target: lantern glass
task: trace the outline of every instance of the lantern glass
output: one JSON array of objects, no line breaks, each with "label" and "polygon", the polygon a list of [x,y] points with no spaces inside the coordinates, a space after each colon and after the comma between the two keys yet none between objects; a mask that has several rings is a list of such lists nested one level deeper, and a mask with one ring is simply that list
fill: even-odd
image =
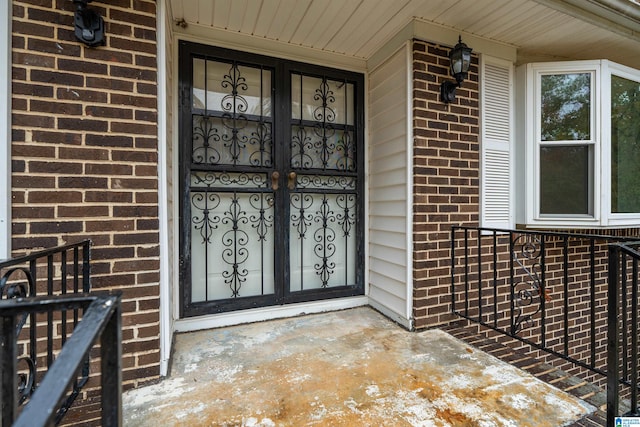
[{"label": "lantern glass", "polygon": [[462,72],[464,60],[463,59],[460,50],[454,50],[452,55],[451,56],[451,60],[450,64],[451,66],[451,74],[454,76]]},{"label": "lantern glass", "polygon": [[467,77],[467,73],[470,66],[472,49],[462,42],[460,36],[457,45],[449,52],[450,66],[451,75],[455,78],[456,82],[446,81],[442,82],[441,87],[441,100],[446,103],[449,103],[455,101],[455,96],[456,88],[461,86],[461,84]]},{"label": "lantern glass", "polygon": [[455,77],[458,82],[460,82],[465,78],[467,73],[469,69],[471,58],[471,51],[473,50],[459,40],[458,44],[452,49],[449,56],[450,60],[451,74]]}]

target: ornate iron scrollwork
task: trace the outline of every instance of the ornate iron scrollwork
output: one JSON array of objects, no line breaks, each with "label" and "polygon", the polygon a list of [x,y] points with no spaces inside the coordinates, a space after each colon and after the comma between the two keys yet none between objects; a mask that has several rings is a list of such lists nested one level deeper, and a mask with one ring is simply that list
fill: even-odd
[{"label": "ornate iron scrollwork", "polygon": [[269,229],[273,227],[273,215],[268,215],[267,211],[271,210],[273,205],[273,196],[270,194],[252,194],[249,198],[250,205],[258,212],[250,216],[251,225],[257,231],[258,241],[262,242],[266,241]]},{"label": "ornate iron scrollwork", "polygon": [[[192,224],[193,230],[199,232],[201,239],[201,244],[205,246],[220,244],[220,259],[224,266],[219,270],[225,284],[230,290],[230,298],[236,298],[241,296],[241,289],[249,274],[249,270],[245,266],[250,258],[251,239],[262,244],[268,241],[268,235],[273,226],[274,221],[273,208],[273,194],[269,192],[265,193],[231,193],[227,194],[201,191],[193,193],[191,198],[192,202]],[[212,183],[219,181],[219,177],[215,174],[207,174]],[[255,231],[255,237],[250,231],[252,227]],[[249,213],[246,209],[250,206]]]},{"label": "ornate iron scrollwork", "polygon": [[[311,117],[315,123],[306,127],[300,118],[300,124],[292,127],[291,146],[292,151],[291,164],[294,168],[350,171],[355,170],[354,151],[354,145],[352,132],[346,123],[340,124],[336,122],[337,117],[336,110],[336,96],[330,85],[330,80],[323,78],[314,92],[313,100],[317,102]],[[340,83],[340,87],[344,87],[347,83]]]},{"label": "ornate iron scrollwork", "polygon": [[229,71],[224,75],[220,84],[221,88],[229,93],[223,95],[219,106],[207,106],[207,115],[193,116],[193,135],[192,162],[197,165],[217,165],[221,164],[238,165],[246,165],[268,167],[272,166],[272,135],[271,126],[261,114],[257,120],[248,118],[249,103],[242,93],[246,93],[249,89],[246,78],[242,75],[240,67],[235,62],[230,65]]},{"label": "ornate iron scrollwork", "polygon": [[[0,299],[5,299],[24,298],[31,295],[36,286],[34,277],[32,275],[30,270],[25,267],[16,267],[6,271],[0,279]],[[19,335],[27,320],[27,314],[21,316],[18,320],[16,328],[16,335]],[[12,277],[17,273],[22,273],[25,279],[12,281]]]},{"label": "ornate iron scrollwork", "polygon": [[356,196],[353,194],[342,194],[337,196],[336,201],[341,210],[342,211],[337,213],[336,218],[338,223],[341,227],[343,232],[343,237],[347,238],[351,236],[352,229],[355,224],[356,218]]},{"label": "ornate iron scrollwork", "polygon": [[[18,404],[23,405],[31,396],[35,390],[36,364],[34,360],[27,356],[18,357]],[[23,368],[20,368],[21,365],[27,365]]]},{"label": "ornate iron scrollwork", "polygon": [[328,105],[335,103],[335,97],[333,92],[330,88],[326,78],[323,78],[320,87],[315,90],[314,101],[320,101],[321,104],[314,110],[313,117],[318,123],[314,127],[314,132],[320,139],[316,141],[315,148],[319,155],[321,166],[325,170],[329,164],[329,160],[336,148],[336,144],[330,139],[335,135],[335,130],[330,123],[335,122],[335,110]]},{"label": "ornate iron scrollwork", "polygon": [[[27,297],[32,289],[34,289],[35,284],[30,271],[24,267],[16,267],[5,272],[3,276],[0,279],[0,299],[10,299]],[[18,272],[25,274],[25,280],[20,281],[10,282],[11,277]]]},{"label": "ornate iron scrollwork", "polygon": [[348,176],[328,175],[299,175],[297,178],[297,189],[321,189],[326,188],[330,189],[351,190],[356,190],[356,178]]},{"label": "ornate iron scrollwork", "polygon": [[[539,236],[530,234],[521,234],[513,240],[513,250],[512,255],[513,259],[520,267],[523,273],[523,278],[512,284],[513,305],[515,312],[513,323],[511,326],[511,333],[516,335],[526,327],[531,326],[535,323],[534,318],[541,310],[541,299],[545,296],[544,285],[541,278],[542,270],[540,260],[542,254],[541,241]],[[536,304],[535,308],[528,309],[535,311],[525,313],[528,307],[531,307]]]},{"label": "ornate iron scrollwork", "polygon": [[[188,284],[184,291],[185,310],[190,313],[209,309],[223,311],[246,307],[252,297],[251,304],[271,304],[282,299],[283,295],[302,291],[319,298],[325,293],[322,289],[334,287],[328,295],[350,294],[352,289],[336,289],[359,283],[359,235],[356,231],[360,202],[359,196],[361,172],[356,165],[360,140],[361,80],[354,74],[308,71],[294,71],[271,62],[261,64],[248,57],[226,54],[219,58],[197,54],[184,80],[192,83],[181,119],[189,127],[182,132],[191,139],[184,144],[181,188],[185,194],[187,216],[182,218],[185,266],[191,272],[185,272]],[[290,79],[289,94],[281,92],[282,79]],[[286,137],[290,141],[279,141],[276,149],[275,133]],[[194,304],[213,302],[198,308]]]},{"label": "ornate iron scrollwork", "polygon": [[336,165],[338,170],[347,171],[355,171],[355,162],[353,156],[355,145],[353,141],[352,134],[348,131],[344,131],[340,140],[338,141],[336,149],[340,154],[341,151],[342,155],[337,159]]},{"label": "ornate iron scrollwork", "polygon": [[247,280],[248,270],[242,267],[249,257],[249,253],[247,246],[249,240],[249,236],[240,226],[249,222],[249,218],[240,205],[238,195],[234,193],[231,200],[228,210],[225,211],[221,223],[231,227],[222,236],[222,243],[225,248],[222,252],[222,257],[224,262],[231,266],[231,270],[223,270],[222,276],[232,292],[231,296],[235,298],[239,296],[240,289],[243,283]]},{"label": "ornate iron scrollwork", "polygon": [[196,186],[206,186],[206,188],[210,189],[217,186],[220,187],[226,187],[237,188],[248,187],[267,188],[268,183],[266,174],[254,173],[256,174],[242,173],[214,172],[194,172],[192,175],[192,184]]},{"label": "ornate iron scrollwork", "polygon": [[211,242],[211,238],[214,229],[216,229],[221,220],[219,216],[210,214],[214,210],[220,205],[220,199],[217,194],[208,192],[198,192],[192,194],[191,198],[192,202],[192,209],[196,210],[196,214],[192,215],[192,221],[194,230],[198,231],[202,239],[202,243],[206,244]]},{"label": "ornate iron scrollwork", "polygon": [[334,242],[336,238],[335,231],[328,225],[336,221],[336,217],[334,212],[330,206],[326,195],[323,195],[320,208],[317,210],[314,221],[321,225],[314,233],[314,240],[316,243],[314,246],[314,253],[321,260],[313,266],[321,280],[323,289],[327,287],[330,278],[334,271],[336,264],[331,259],[335,254],[336,250],[336,246]]},{"label": "ornate iron scrollwork", "polygon": [[268,167],[272,166],[271,152],[272,140],[271,127],[267,124],[263,122],[259,122],[257,125],[256,130],[252,132],[248,143],[253,146],[258,146],[258,150],[254,150],[249,157],[250,164],[253,166],[261,166]]},{"label": "ornate iron scrollwork", "polygon": [[[0,279],[0,299],[6,299],[23,298],[29,296],[35,287],[35,281],[29,269],[25,267],[16,267],[6,271]],[[35,390],[36,386],[35,382],[36,376],[36,361],[30,357],[21,355],[17,359],[18,373],[17,371],[18,382],[18,404],[23,405],[31,396]],[[22,330],[28,319],[28,315],[24,314],[18,318],[16,329],[16,337],[19,337]],[[24,279],[11,279],[20,273],[24,275]]]},{"label": "ornate iron scrollwork", "polygon": [[307,133],[305,127],[301,126],[297,126],[292,128],[292,143],[291,141],[292,148],[291,163],[292,167],[306,169],[312,168],[314,162],[313,157],[309,154],[314,146],[311,138]]},{"label": "ornate iron scrollwork", "polygon": [[193,126],[193,135],[194,147],[192,153],[192,162],[195,164],[218,164],[221,159],[221,154],[215,147],[215,143],[221,140],[218,130],[214,125],[213,118],[206,116],[195,116]]},{"label": "ornate iron scrollwork", "polygon": [[313,265],[316,275],[320,278],[320,287],[325,288],[330,286],[331,279],[336,270],[337,243],[340,239],[344,239],[344,247],[346,251],[347,242],[351,239],[356,221],[356,202],[357,198],[355,194],[338,194],[334,196],[326,194],[310,193],[293,193],[291,197],[291,228],[297,232],[297,236],[300,241],[304,241],[310,236],[306,235],[311,229],[313,242],[313,254],[318,261]]},{"label": "ornate iron scrollwork", "polygon": [[239,95],[239,90],[248,91],[248,86],[246,82],[246,78],[241,75],[238,65],[234,62],[232,63],[228,73],[224,75],[221,82],[221,86],[225,89],[231,90],[231,93],[224,96],[221,102],[221,106],[224,111],[235,113],[246,113],[248,109],[248,104],[245,98]]},{"label": "ornate iron scrollwork", "polygon": [[291,227],[296,230],[299,239],[305,239],[307,231],[312,224],[313,216],[309,211],[313,204],[313,197],[311,194],[295,193],[291,195],[290,202],[292,207],[291,216]]}]

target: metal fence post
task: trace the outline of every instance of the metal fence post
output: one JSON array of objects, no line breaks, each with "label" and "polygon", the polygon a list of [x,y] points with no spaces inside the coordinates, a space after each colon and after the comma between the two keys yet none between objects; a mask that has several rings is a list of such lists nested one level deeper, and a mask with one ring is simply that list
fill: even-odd
[{"label": "metal fence post", "polygon": [[5,316],[0,316],[0,379],[1,383],[0,394],[0,426],[8,427],[12,425],[17,412],[17,392],[18,388],[17,375],[16,318],[12,314]]},{"label": "metal fence post", "polygon": [[120,427],[122,424],[122,372],[121,368],[122,352],[121,313],[120,295],[115,302],[116,306],[102,334],[101,341],[101,374],[102,426],[107,427]]},{"label": "metal fence post", "polygon": [[619,350],[619,318],[618,320],[620,302],[619,301],[619,286],[620,248],[616,245],[608,245],[608,327],[607,350],[607,426],[613,426],[618,411],[619,403],[619,358],[618,354]]}]

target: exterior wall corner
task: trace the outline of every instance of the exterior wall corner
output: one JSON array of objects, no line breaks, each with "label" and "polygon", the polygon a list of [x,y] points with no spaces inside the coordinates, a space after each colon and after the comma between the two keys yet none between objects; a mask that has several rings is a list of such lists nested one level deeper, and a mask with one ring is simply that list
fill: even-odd
[{"label": "exterior wall corner", "polygon": [[448,105],[440,101],[440,83],[450,79],[448,54],[450,47],[422,41],[414,40],[413,47],[413,130],[414,136],[413,159],[413,228],[414,245],[413,250],[414,295],[413,313],[416,330],[445,323],[452,319],[449,306],[450,278],[450,230],[452,225],[462,225],[477,226],[479,218],[479,96],[478,56],[473,54],[468,78],[457,91],[456,100]]}]

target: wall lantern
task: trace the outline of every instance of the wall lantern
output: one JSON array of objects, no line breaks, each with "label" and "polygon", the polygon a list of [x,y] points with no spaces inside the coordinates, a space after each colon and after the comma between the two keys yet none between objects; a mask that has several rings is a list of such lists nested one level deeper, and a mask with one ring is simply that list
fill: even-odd
[{"label": "wall lantern", "polygon": [[104,21],[98,12],[88,8],[88,4],[93,0],[73,0],[73,2],[76,6],[76,11],[74,17],[75,34],[76,38],[88,46],[93,47],[105,44],[104,33]]},{"label": "wall lantern", "polygon": [[455,78],[456,82],[448,81],[444,81],[441,86],[441,100],[446,103],[453,102],[455,99],[456,88],[460,87],[463,80],[467,78],[467,74],[470,66],[472,49],[462,42],[459,35],[459,40],[455,47],[449,52],[451,74]]}]

